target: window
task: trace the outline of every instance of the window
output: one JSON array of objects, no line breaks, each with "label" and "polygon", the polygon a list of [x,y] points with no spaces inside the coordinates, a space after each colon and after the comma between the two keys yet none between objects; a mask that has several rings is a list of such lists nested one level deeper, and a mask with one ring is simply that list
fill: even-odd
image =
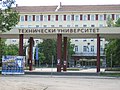
[{"label": "window", "polygon": [[24,16],[20,16],[20,21],[24,21]]},{"label": "window", "polygon": [[67,25],[67,27],[70,27],[70,25]]},{"label": "window", "polygon": [[91,25],[91,27],[95,27],[95,25]]},{"label": "window", "polygon": [[77,14],[75,17],[75,21],[79,21],[79,16]]},{"label": "window", "polygon": [[62,27],[62,25],[59,25],[59,27]]},{"label": "window", "polygon": [[104,27],[103,24],[100,24],[99,27]]},{"label": "window", "polygon": [[78,52],[78,46],[75,46],[75,52]]},{"label": "window", "polygon": [[56,27],[53,25],[51,25],[51,27]]},{"label": "window", "polygon": [[47,15],[44,15],[44,21],[47,21]]},{"label": "window", "polygon": [[37,21],[41,20],[39,19],[39,15],[36,16],[36,21]]},{"label": "window", "polygon": [[16,42],[17,41],[13,39],[12,42]]},{"label": "window", "polygon": [[24,25],[20,25],[20,27],[24,27]]},{"label": "window", "polygon": [[120,15],[117,14],[116,16],[116,20],[118,20],[120,17]]},{"label": "window", "polygon": [[94,46],[91,46],[91,52],[94,52]]},{"label": "window", "polygon": [[70,15],[67,15],[67,21],[70,21]]},{"label": "window", "polygon": [[25,21],[27,21],[27,19],[28,15],[25,15]]},{"label": "window", "polygon": [[52,16],[48,15],[48,21],[50,21],[50,17]]},{"label": "window", "polygon": [[59,15],[59,21],[62,21],[62,15]]},{"label": "window", "polygon": [[94,21],[95,19],[95,15],[91,15],[91,21]]},{"label": "window", "polygon": [[99,15],[99,20],[102,21],[103,19],[103,15]]},{"label": "window", "polygon": [[80,15],[80,20],[83,20],[83,15]]},{"label": "window", "polygon": [[88,40],[84,39],[83,42],[86,42]]},{"label": "window", "polygon": [[36,28],[39,28],[39,25],[36,25]]},{"label": "window", "polygon": [[104,49],[102,45],[100,45],[100,51],[104,51]]},{"label": "window", "polygon": [[32,21],[32,16],[30,14],[28,17],[28,21]]},{"label": "window", "polygon": [[64,21],[66,21],[66,15],[64,15]]},{"label": "window", "polygon": [[83,25],[83,27],[87,27],[87,25]]},{"label": "window", "polygon": [[74,15],[71,15],[71,20],[74,21]]},{"label": "window", "polygon": [[40,15],[40,21],[43,21],[43,15]]},{"label": "window", "polygon": [[98,14],[96,14],[96,20],[98,20]]},{"label": "window", "polygon": [[106,20],[106,14],[104,14],[104,20]]},{"label": "window", "polygon": [[33,15],[33,21],[35,21],[35,15]]},{"label": "window", "polygon": [[112,15],[112,19],[114,20],[115,19],[115,15],[113,13]]},{"label": "window", "polygon": [[78,40],[75,40],[75,42],[78,42]]},{"label": "window", "polygon": [[83,20],[86,21],[87,19],[87,15],[83,15]]},{"label": "window", "polygon": [[87,46],[83,46],[83,52],[87,52],[87,48],[89,48]]},{"label": "window", "polygon": [[47,27],[47,25],[43,25],[43,27]]},{"label": "window", "polygon": [[56,15],[56,21],[58,21],[58,15]]},{"label": "window", "polygon": [[75,27],[78,27],[78,25],[75,25]]},{"label": "window", "polygon": [[28,25],[28,28],[32,27],[32,25]]},{"label": "window", "polygon": [[54,17],[56,16],[52,15],[51,16],[51,21],[55,21],[55,18]]},{"label": "window", "polygon": [[88,20],[90,20],[90,14],[88,14]]}]

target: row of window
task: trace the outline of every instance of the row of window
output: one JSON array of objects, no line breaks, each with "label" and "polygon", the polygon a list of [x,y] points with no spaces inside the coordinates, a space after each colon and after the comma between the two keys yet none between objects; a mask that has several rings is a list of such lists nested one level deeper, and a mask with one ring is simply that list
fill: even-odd
[{"label": "row of window", "polygon": [[[87,42],[87,39],[83,39],[83,42]],[[78,39],[76,39],[75,42],[78,42]],[[90,40],[91,42],[95,40],[93,39]],[[102,41],[104,40],[99,40]]]},{"label": "row of window", "polygon": [[[83,52],[94,52],[94,46],[91,46],[90,51],[88,46],[83,46]],[[78,52],[78,46],[75,46],[75,52]]]},{"label": "row of window", "polygon": [[109,17],[113,19],[114,20],[118,20],[116,19],[120,18],[120,16],[118,13],[117,15],[113,14],[108,14],[110,15],[104,14],[100,14],[102,15],[97,14],[93,15],[89,14],[85,15],[21,15],[20,17],[20,21],[88,21],[86,20],[93,21],[98,20],[102,21],[107,19]]},{"label": "row of window", "polygon": [[[83,52],[94,52],[94,46],[89,47],[87,46],[83,46]],[[75,52],[78,52],[78,46],[76,44],[75,48]],[[100,51],[104,51],[104,50],[101,46]]]},{"label": "row of window", "polygon": [[[88,26],[86,25],[80,26],[83,27],[96,27],[96,26],[92,24],[93,25]],[[81,27],[78,25],[73,26],[69,25],[65,26],[68,27]],[[99,27],[104,27],[104,25],[103,24],[99,24]],[[38,28],[42,26],[39,25],[36,25],[35,27]],[[34,27],[34,26],[30,25],[28,25],[28,27]],[[43,25],[43,27],[49,27],[47,25]],[[63,25],[60,25],[58,26],[57,27],[63,27]],[[22,27],[27,27],[23,25],[22,25],[19,26]],[[54,25],[51,25],[51,27],[56,27],[56,26]]]}]

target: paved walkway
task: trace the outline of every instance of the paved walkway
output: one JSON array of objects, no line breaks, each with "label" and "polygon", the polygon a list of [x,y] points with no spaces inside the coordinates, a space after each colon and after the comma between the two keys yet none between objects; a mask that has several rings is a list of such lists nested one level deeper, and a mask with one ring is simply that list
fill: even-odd
[{"label": "paved walkway", "polygon": [[[33,72],[57,72],[57,68],[35,68],[37,69],[33,70]],[[96,73],[96,68],[90,68],[86,69],[80,69],[80,71],[66,71],[69,72],[82,72],[80,73],[84,72],[82,73],[88,73],[86,72],[91,73]],[[103,68],[101,68],[100,72],[104,72],[106,70]],[[28,71],[28,70],[27,69],[27,71]]]},{"label": "paved walkway", "polygon": [[114,77],[108,77],[92,76],[52,76],[52,77],[48,75],[3,75],[1,76],[0,77],[0,90],[120,90],[120,78]]}]

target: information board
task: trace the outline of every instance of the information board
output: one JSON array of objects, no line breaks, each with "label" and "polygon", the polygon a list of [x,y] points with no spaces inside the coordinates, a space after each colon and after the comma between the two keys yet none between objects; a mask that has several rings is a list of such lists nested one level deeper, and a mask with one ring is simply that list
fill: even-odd
[{"label": "information board", "polygon": [[24,60],[25,62],[24,56],[3,56],[2,59],[2,74],[24,74]]}]

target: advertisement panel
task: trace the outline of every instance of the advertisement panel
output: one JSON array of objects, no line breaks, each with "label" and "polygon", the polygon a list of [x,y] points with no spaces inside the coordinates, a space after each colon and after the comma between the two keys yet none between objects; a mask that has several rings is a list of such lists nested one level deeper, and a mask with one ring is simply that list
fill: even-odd
[{"label": "advertisement panel", "polygon": [[2,74],[24,74],[24,63],[25,59],[24,56],[3,56],[2,59]]}]

